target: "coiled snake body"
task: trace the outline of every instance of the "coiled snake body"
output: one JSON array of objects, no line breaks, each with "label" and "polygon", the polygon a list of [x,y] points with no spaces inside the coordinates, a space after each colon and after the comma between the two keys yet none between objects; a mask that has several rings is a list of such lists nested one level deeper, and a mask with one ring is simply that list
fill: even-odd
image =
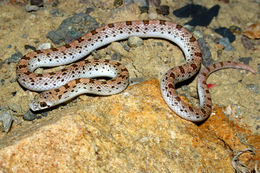
[{"label": "coiled snake body", "polygon": [[[202,54],[197,41],[186,29],[179,25],[174,23],[161,20],[146,20],[142,21],[132,21],[113,23],[94,30],[69,44],[56,48],[41,50],[30,52],[22,57],[17,65],[17,77],[20,84],[26,88],[36,91],[43,91],[39,95],[29,106],[34,111],[45,109],[66,101],[83,93],[91,93],[101,95],[110,95],[118,93],[124,90],[128,85],[128,81],[129,75],[126,67],[119,63],[111,60],[83,60],[73,64],[59,71],[46,74],[39,74],[32,72],[39,67],[49,67],[67,64],[74,62],[87,55],[92,51],[98,48],[114,41],[125,39],[131,36],[146,37],[154,37],[167,39],[175,43],[181,48],[185,55],[186,63],[180,66],[171,68],[162,78],[161,83],[161,93],[164,99],[170,108],[181,117],[187,120],[196,122],[205,120],[210,114],[212,110],[212,105],[209,91],[206,85],[206,80],[209,74],[217,70],[224,68],[238,68],[248,70],[255,73],[253,69],[247,65],[229,61],[217,63],[205,68],[200,72],[197,85],[198,89],[200,104],[199,109],[186,105],[177,94],[175,90],[175,84],[191,77],[197,73],[200,68],[202,60]],[[100,76],[113,78],[111,80],[103,81],[92,79]]]}]

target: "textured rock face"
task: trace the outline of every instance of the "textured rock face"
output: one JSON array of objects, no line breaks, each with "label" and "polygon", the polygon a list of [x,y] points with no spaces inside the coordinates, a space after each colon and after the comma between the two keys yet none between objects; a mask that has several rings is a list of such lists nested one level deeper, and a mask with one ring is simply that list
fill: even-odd
[{"label": "textured rock face", "polygon": [[[76,102],[80,106],[76,109],[68,109],[66,112],[60,109],[55,112],[63,115],[59,118],[42,124],[33,132],[27,131],[28,137],[13,141],[12,145],[6,146],[0,150],[0,170],[4,171],[23,172],[55,172],[59,171],[70,172],[83,171],[96,172],[100,171],[119,172],[136,172],[145,171],[154,172],[158,171],[183,172],[233,172],[231,165],[231,149],[238,149],[244,147],[233,134],[231,128],[226,125],[223,114],[219,111],[204,124],[200,127],[190,122],[181,119],[170,110],[161,98],[158,80],[154,80],[131,86],[124,92],[117,95],[106,97],[89,97],[83,96]],[[227,132],[223,132],[221,127],[217,133],[212,128],[223,125]],[[221,140],[225,135],[230,136],[226,143]],[[231,138],[233,142],[229,141]]]}]

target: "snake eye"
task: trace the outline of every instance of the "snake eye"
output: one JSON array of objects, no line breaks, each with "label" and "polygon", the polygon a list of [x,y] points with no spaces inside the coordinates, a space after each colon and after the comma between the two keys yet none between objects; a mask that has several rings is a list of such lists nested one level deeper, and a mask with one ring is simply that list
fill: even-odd
[{"label": "snake eye", "polygon": [[40,102],[40,106],[42,107],[46,107],[47,106],[46,102]]}]

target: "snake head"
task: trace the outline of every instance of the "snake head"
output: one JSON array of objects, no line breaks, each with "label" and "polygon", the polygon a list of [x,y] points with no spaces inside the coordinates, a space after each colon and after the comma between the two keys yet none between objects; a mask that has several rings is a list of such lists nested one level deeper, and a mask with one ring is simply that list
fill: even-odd
[{"label": "snake head", "polygon": [[44,92],[42,93],[41,94],[36,96],[33,101],[29,104],[29,106],[32,111],[37,111],[49,108],[49,107],[53,106],[52,102],[51,101],[47,101],[49,100],[45,98],[47,97],[43,95],[45,95]]}]

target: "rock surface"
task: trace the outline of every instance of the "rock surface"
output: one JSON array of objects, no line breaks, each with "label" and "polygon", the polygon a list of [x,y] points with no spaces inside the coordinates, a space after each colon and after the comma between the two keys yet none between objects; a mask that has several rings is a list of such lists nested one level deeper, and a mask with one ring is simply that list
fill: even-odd
[{"label": "rock surface", "polygon": [[[81,98],[77,100],[78,109],[69,109],[65,112],[61,108],[54,111],[60,116],[54,117],[48,121],[44,120],[41,124],[33,124],[37,127],[32,131],[28,128],[26,137],[17,138],[12,145],[6,146],[0,150],[0,169],[8,171],[19,172],[56,172],[60,170],[69,170],[73,172],[87,171],[92,172],[106,171],[113,172],[140,172],[144,171],[155,172],[159,170],[165,172],[234,172],[231,165],[232,151],[246,148],[235,135],[235,131],[249,132],[235,126],[230,126],[226,117],[221,113],[221,109],[217,109],[212,117],[204,124],[200,127],[190,122],[183,120],[173,113],[169,109],[160,95],[159,85],[158,80],[152,80],[135,86],[131,86],[124,92],[117,95],[106,97],[91,97],[87,99]],[[10,133],[9,139],[15,134]]]}]

